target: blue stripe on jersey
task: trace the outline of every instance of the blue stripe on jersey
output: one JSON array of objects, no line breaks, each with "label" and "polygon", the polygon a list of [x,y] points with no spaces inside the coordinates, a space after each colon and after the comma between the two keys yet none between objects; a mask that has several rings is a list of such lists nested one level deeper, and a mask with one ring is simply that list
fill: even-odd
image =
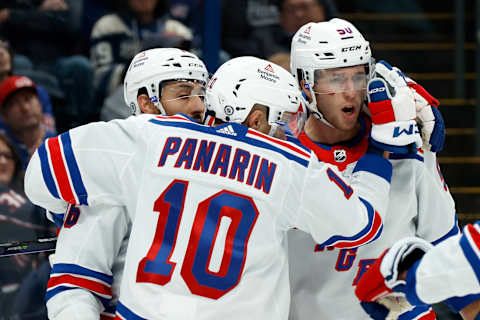
[{"label": "blue stripe on jersey", "polygon": [[119,301],[117,304],[117,313],[127,320],[148,320],[146,319],[141,317],[136,314],[130,310],[124,305]]},{"label": "blue stripe on jersey", "polygon": [[[230,139],[247,143],[254,146],[263,148],[274,151],[281,154],[288,159],[296,162],[305,167],[309,167],[308,166],[309,161],[302,158],[298,157],[291,153],[285,151],[279,148],[272,144],[261,141],[254,138],[243,136],[245,135],[236,135],[238,136],[228,135],[217,132],[214,128],[200,125],[193,123],[183,122],[163,121],[155,119],[152,119],[148,121],[158,125],[174,127],[179,127],[196,131],[198,131]],[[231,123],[230,125],[235,125],[235,123]]]},{"label": "blue stripe on jersey", "polygon": [[480,283],[480,259],[477,255],[475,251],[473,249],[466,235],[468,232],[466,226],[464,229],[464,233],[461,237],[459,243],[466,258],[475,273],[478,280]]},{"label": "blue stripe on jersey", "polygon": [[111,286],[113,282],[113,276],[109,275],[96,271],[86,268],[80,266],[75,264],[66,264],[60,263],[58,264],[54,264],[51,273],[61,273],[76,274],[95,278],[105,282]]},{"label": "blue stripe on jersey", "polygon": [[440,238],[432,242],[433,245],[437,245],[439,243],[452,236],[456,235],[460,233],[460,230],[458,226],[458,220],[456,214],[455,216],[455,220],[454,225],[450,231],[446,234]]},{"label": "blue stripe on jersey", "polygon": [[[45,294],[45,299],[47,302],[56,295],[68,290],[79,289],[84,289],[76,286],[74,287],[66,285],[64,286],[60,285],[52,289],[48,289]],[[110,301],[110,299],[101,296],[92,291],[88,291],[93,294],[97,298],[98,298],[104,307],[108,306]]]},{"label": "blue stripe on jersey", "polygon": [[302,144],[298,138],[291,136],[286,136],[286,141],[287,141],[294,144],[298,147],[302,148],[305,152],[310,153],[311,150],[309,148]]},{"label": "blue stripe on jersey", "polygon": [[366,171],[372,173],[381,177],[385,179],[389,183],[391,182],[392,172],[392,165],[389,161],[382,157],[378,155],[372,154],[366,154],[360,158],[354,168],[353,173],[360,171]]},{"label": "blue stripe on jersey", "polygon": [[61,228],[63,225],[65,214],[60,214],[54,213],[49,211],[50,214],[53,220],[53,221],[58,228]]},{"label": "blue stripe on jersey", "polygon": [[48,140],[46,140],[38,149],[38,154],[40,159],[43,178],[47,188],[53,197],[60,199],[55,182],[53,178],[52,173],[50,169],[48,157],[47,152],[45,146]]},{"label": "blue stripe on jersey", "polygon": [[322,248],[328,246],[332,244],[340,241],[344,242],[347,241],[352,242],[356,241],[364,236],[370,232],[373,224],[375,211],[374,210],[372,205],[367,201],[359,197],[359,198],[365,206],[367,210],[368,216],[368,221],[369,221],[366,227],[361,230],[360,232],[353,236],[349,237],[340,236],[340,235],[331,237],[320,245],[319,248]]},{"label": "blue stripe on jersey", "polygon": [[416,290],[416,277],[417,269],[421,260],[417,260],[410,268],[407,273],[406,279],[405,292],[406,297],[409,303],[413,305],[422,305],[426,304],[418,297]]},{"label": "blue stripe on jersey", "polygon": [[414,159],[424,162],[424,158],[420,155],[418,153],[414,154],[406,154],[392,153],[389,155],[389,159],[397,160],[408,159]]},{"label": "blue stripe on jersey", "polygon": [[76,193],[79,200],[79,205],[88,205],[87,199],[88,195],[82,180],[80,172],[72,149],[71,142],[70,134],[67,130],[67,132],[60,135],[61,140],[63,147],[63,152],[65,156],[65,159],[69,169],[71,179]]},{"label": "blue stripe on jersey", "polygon": [[480,294],[471,294],[466,296],[460,297],[454,297],[447,299],[444,301],[453,312],[457,313],[465,307],[471,303],[479,299],[480,299]]}]

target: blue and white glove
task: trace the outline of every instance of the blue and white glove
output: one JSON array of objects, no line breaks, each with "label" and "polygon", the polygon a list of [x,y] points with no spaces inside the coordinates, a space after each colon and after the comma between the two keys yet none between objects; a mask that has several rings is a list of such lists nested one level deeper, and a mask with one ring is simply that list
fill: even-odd
[{"label": "blue and white glove", "polygon": [[[408,86],[403,74],[391,68],[388,72],[384,70],[382,77],[375,77],[368,82],[368,106],[372,119],[371,144],[380,149],[391,152],[400,153],[415,153],[417,148],[422,147],[422,139],[416,121],[416,106],[414,94]],[[377,63],[376,68],[379,66],[385,68],[385,64]]]},{"label": "blue and white glove", "polygon": [[397,68],[392,66],[386,62],[382,60],[375,65],[375,71],[377,76],[384,78],[393,70],[402,75],[405,79],[409,88],[411,89],[414,95],[416,106],[416,119],[420,129],[423,142],[423,149],[434,152],[438,152],[442,150],[444,144],[446,131],[443,117],[438,109],[439,101],[426,91],[423,87],[407,76]]},{"label": "blue and white glove", "polygon": [[377,320],[388,320],[392,319],[401,320],[432,320],[436,319],[436,315],[433,309],[429,305],[413,306],[410,305],[409,307],[404,306],[402,302],[398,302],[398,308],[402,308],[397,311],[393,310],[392,305],[396,304],[395,300],[389,301],[384,298],[384,300],[380,302],[360,302],[363,309],[372,319]]}]

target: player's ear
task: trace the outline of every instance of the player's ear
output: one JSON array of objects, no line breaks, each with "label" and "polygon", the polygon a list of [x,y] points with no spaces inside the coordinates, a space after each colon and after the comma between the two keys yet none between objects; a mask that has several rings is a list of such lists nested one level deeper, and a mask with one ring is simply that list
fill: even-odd
[{"label": "player's ear", "polygon": [[308,102],[312,102],[311,90],[310,92],[309,88],[309,84],[304,81],[306,80],[301,80],[300,83],[302,92],[305,93],[306,96],[308,100]]},{"label": "player's ear", "polygon": [[262,110],[256,109],[257,110],[252,110],[252,111],[247,118],[244,124],[250,128],[251,128],[264,133],[269,133],[267,132],[263,132],[265,131],[268,124],[266,117],[266,115]]},{"label": "player's ear", "polygon": [[159,114],[159,112],[157,108],[155,106],[150,100],[147,94],[140,94],[137,98],[137,102],[139,107],[142,112],[142,113],[149,114]]}]

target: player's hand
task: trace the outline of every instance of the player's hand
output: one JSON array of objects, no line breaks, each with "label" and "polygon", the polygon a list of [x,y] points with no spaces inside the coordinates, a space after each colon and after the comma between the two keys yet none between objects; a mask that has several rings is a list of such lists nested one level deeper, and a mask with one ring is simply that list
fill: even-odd
[{"label": "player's hand", "polygon": [[[402,153],[416,152],[416,148],[422,147],[422,139],[415,120],[416,116],[416,105],[414,95],[402,74],[390,68],[382,77],[375,77],[368,82],[368,105],[372,118],[372,122],[371,143],[378,148],[391,152]],[[377,63],[376,68],[387,68],[381,63]]]},{"label": "player's hand", "polygon": [[402,320],[432,320],[436,319],[436,315],[432,308],[428,305],[412,306],[402,297],[391,297],[387,296],[379,302],[361,302],[361,305],[365,312],[374,320],[391,320],[395,319]]},{"label": "player's hand", "polygon": [[438,108],[440,102],[424,89],[425,88],[401,72],[398,68],[390,66],[388,63],[382,60],[376,64],[375,73],[379,76],[385,78],[392,69],[404,76],[408,86],[412,91],[414,95],[416,106],[416,119],[421,131],[421,134],[423,142],[423,148],[426,150],[430,150],[433,152],[437,152],[442,150],[446,134],[444,120]]},{"label": "player's hand", "polygon": [[406,282],[398,276],[403,272],[407,270],[414,262],[421,258],[426,251],[433,247],[430,243],[422,239],[414,237],[409,237],[398,241],[391,248],[386,250],[359,280],[355,290],[355,293],[360,301],[369,302],[374,302],[378,299],[388,295],[394,292],[404,293]]}]

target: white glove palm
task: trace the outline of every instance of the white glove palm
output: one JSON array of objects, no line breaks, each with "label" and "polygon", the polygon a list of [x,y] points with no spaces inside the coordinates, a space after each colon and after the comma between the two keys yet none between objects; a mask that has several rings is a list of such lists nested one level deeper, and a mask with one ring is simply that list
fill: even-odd
[{"label": "white glove palm", "polygon": [[377,76],[387,79],[394,70],[399,74],[404,77],[409,88],[413,92],[416,106],[416,121],[420,127],[422,140],[423,140],[423,148],[426,150],[430,150],[433,152],[439,152],[443,147],[445,136],[445,128],[444,121],[438,108],[440,102],[423,88],[423,87],[407,76],[396,67],[392,67],[386,62],[382,60],[376,64],[375,69]]},{"label": "white glove palm", "polygon": [[377,77],[370,80],[368,86],[368,107],[372,116],[373,123],[371,136],[373,144],[387,151],[402,153],[407,153],[413,149],[418,148],[422,146],[422,140],[415,120],[416,116],[416,104],[414,94],[408,86],[406,81],[402,74],[392,69],[389,70],[383,63],[377,63],[376,68],[382,69],[383,78]]}]

